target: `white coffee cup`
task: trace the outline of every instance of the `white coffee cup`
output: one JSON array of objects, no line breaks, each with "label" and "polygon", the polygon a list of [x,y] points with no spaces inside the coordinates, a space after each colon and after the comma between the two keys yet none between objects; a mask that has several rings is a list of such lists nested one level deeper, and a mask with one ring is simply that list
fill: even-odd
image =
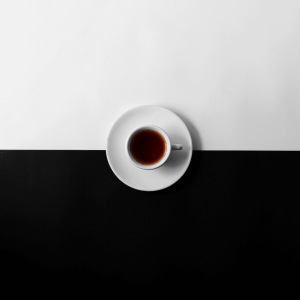
[{"label": "white coffee cup", "polygon": [[[126,151],[128,158],[134,166],[144,170],[152,170],[158,168],[164,164],[170,156],[171,150],[182,150],[182,147],[183,148],[181,144],[171,144],[170,138],[169,137],[165,131],[159,127],[154,125],[147,125],[136,128],[132,131],[127,138],[125,148],[126,146]],[[163,156],[157,163],[149,165],[142,164],[137,161],[133,156],[130,150],[130,147],[133,137],[139,132],[144,130],[153,130],[159,133],[163,138],[166,144],[165,151],[164,155]]]}]

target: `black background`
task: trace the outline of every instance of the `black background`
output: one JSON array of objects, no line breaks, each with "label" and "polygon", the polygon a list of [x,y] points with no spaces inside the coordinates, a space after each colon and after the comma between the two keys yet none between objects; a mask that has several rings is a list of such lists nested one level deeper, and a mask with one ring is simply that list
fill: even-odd
[{"label": "black background", "polygon": [[0,231],[1,271],[8,283],[30,283],[35,285],[52,284],[52,286],[71,284],[73,288],[84,283],[102,289],[113,290],[117,288],[153,290],[159,288],[185,291],[195,289],[200,293],[205,289],[234,288],[244,286],[246,292],[260,286],[278,288],[283,282],[290,284],[299,283],[300,257],[299,181],[300,159],[298,152],[218,151],[194,151],[190,167],[179,181],[167,189],[155,192],[143,192],[132,189],[118,180],[108,165],[105,151],[0,151]]}]

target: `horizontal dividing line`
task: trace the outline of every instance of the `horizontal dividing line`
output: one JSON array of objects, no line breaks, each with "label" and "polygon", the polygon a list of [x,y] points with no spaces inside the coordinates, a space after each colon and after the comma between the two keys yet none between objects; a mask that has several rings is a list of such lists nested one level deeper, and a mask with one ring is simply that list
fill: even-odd
[{"label": "horizontal dividing line", "polygon": [[[98,150],[92,149],[0,149],[0,152],[17,151],[45,151],[52,152],[59,151],[64,152],[68,151],[73,152],[77,151],[80,152],[86,152],[88,151],[93,152],[97,152],[97,151],[101,152],[105,152],[108,150],[102,149]],[[193,150],[193,152],[299,152],[300,154],[300,150]]]}]

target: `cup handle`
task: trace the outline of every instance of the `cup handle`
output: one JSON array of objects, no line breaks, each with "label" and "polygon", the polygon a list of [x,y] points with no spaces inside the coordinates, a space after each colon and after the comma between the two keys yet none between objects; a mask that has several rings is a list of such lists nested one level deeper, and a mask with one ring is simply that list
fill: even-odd
[{"label": "cup handle", "polygon": [[182,150],[183,148],[184,147],[180,144],[172,144],[171,146],[171,150]]}]

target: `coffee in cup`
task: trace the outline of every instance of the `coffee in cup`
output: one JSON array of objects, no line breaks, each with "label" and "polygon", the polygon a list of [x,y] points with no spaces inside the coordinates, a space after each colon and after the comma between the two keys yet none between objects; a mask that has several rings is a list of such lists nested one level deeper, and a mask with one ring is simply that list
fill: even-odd
[{"label": "coffee in cup", "polygon": [[126,143],[126,150],[129,158],[132,163],[137,167],[146,170],[156,169],[165,163],[168,158],[170,154],[171,150],[182,150],[182,144],[172,144],[166,132],[162,129],[157,126],[151,125],[147,126],[143,126],[134,130],[129,136]]}]

